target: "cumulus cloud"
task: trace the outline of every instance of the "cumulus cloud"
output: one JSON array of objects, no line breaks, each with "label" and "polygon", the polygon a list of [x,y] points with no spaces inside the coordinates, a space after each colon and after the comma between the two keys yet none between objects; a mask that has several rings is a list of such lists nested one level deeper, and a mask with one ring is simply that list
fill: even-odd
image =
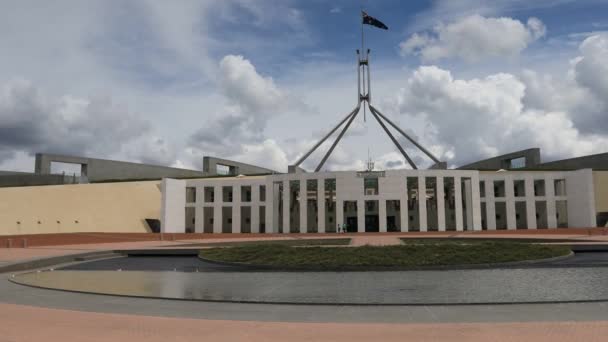
[{"label": "cumulus cloud", "polygon": [[231,157],[236,160],[251,164],[258,165],[278,171],[285,171],[287,167],[288,163],[287,155],[286,154],[278,142],[272,139],[267,139],[262,142],[257,144],[244,144],[240,152]]},{"label": "cumulus cloud", "polygon": [[242,111],[256,114],[262,118],[266,116],[271,115],[287,108],[289,104],[289,98],[283,91],[279,90],[271,77],[264,77],[259,74],[249,60],[246,60],[243,56],[227,55],[220,62],[220,84],[223,90],[223,93],[234,105],[239,106]]},{"label": "cumulus cloud", "polygon": [[0,159],[12,158],[16,152],[23,151],[30,154],[38,152],[48,152],[81,155],[108,156],[118,152],[128,143],[149,132],[151,128],[148,122],[140,119],[126,109],[117,105],[107,98],[92,99],[80,98],[68,95],[57,97],[47,96],[29,81],[23,80],[13,80],[0,87]]},{"label": "cumulus cloud", "polygon": [[559,110],[567,112],[578,130],[585,133],[604,134],[608,128],[608,120],[606,120],[606,111],[608,107],[608,68],[603,61],[608,60],[608,35],[594,35],[585,39],[579,46],[580,55],[573,59],[567,73],[561,74],[544,74],[529,70],[524,70],[520,77],[526,86],[526,92],[523,103],[530,108],[553,111]]},{"label": "cumulus cloud", "polygon": [[452,155],[444,154],[439,156],[453,164],[461,164],[501,153],[532,147],[541,147],[546,158],[552,158],[602,152],[608,149],[608,138],[597,135],[580,133],[566,111],[547,111],[527,108],[524,104],[526,85],[516,76],[504,73],[491,75],[481,79],[472,79],[468,80],[454,79],[450,72],[434,66],[419,67],[408,80],[406,86],[400,90],[397,102],[399,111],[409,118],[416,118],[425,121],[424,131],[420,133],[426,142],[451,147]]},{"label": "cumulus cloud", "polygon": [[[189,146],[204,153],[213,153],[228,158],[244,158],[251,162],[251,156],[256,156],[256,163],[279,165],[281,161],[285,161],[284,153],[272,147],[276,142],[267,139],[264,133],[267,124],[270,119],[285,112],[306,111],[306,106],[300,101],[278,87],[272,78],[260,75],[250,61],[241,56],[233,55],[227,55],[219,62],[219,78],[218,82],[223,96],[227,102],[214,117],[208,119],[205,125],[192,134],[189,139]],[[267,151],[269,155],[264,157],[251,151]]]},{"label": "cumulus cloud", "polygon": [[506,17],[493,18],[476,15],[471,15],[454,22],[437,25],[431,32],[415,33],[400,44],[401,55],[413,54],[418,55],[425,61],[433,61],[445,58],[457,57],[470,62],[481,60],[485,58],[517,55],[531,43],[545,35],[546,31],[545,25],[537,18],[529,18],[525,24],[517,20]]},{"label": "cumulus cloud", "polygon": [[175,146],[165,138],[153,135],[146,135],[125,146],[125,151],[129,160],[143,162],[141,163],[171,166],[175,164],[177,156],[177,152]]},{"label": "cumulus cloud", "polygon": [[585,39],[581,44],[579,48],[581,56],[575,60],[573,68],[576,80],[579,84],[587,88],[598,97],[604,99],[608,98],[608,65],[606,62],[608,59],[608,34],[601,34],[592,36]]}]

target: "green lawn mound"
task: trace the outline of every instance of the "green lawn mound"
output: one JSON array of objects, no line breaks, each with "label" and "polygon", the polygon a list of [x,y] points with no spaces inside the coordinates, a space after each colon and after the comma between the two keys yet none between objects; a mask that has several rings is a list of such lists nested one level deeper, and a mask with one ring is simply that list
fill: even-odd
[{"label": "green lawn mound", "polygon": [[324,239],[299,239],[271,240],[249,241],[237,241],[215,242],[191,244],[188,246],[213,247],[233,247],[248,246],[271,245],[296,246],[325,246],[348,245],[350,244],[351,240],[350,238],[328,238]]},{"label": "green lawn mound", "polygon": [[301,268],[324,269],[386,267],[415,268],[425,267],[467,265],[502,263],[544,259],[567,255],[571,253],[570,247],[559,245],[544,245],[528,243],[506,242],[440,242],[430,243],[426,242],[421,244],[409,243],[403,245],[387,246],[339,247],[295,247],[280,245],[254,245],[238,247],[216,248],[201,250],[200,255],[203,259],[225,262],[272,266],[284,268]]}]

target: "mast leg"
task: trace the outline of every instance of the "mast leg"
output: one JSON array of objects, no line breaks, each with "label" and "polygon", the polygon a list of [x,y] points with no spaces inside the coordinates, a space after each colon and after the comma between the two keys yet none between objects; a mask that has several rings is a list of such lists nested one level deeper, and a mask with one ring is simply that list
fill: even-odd
[{"label": "mast leg", "polygon": [[370,110],[373,115],[379,123],[389,137],[402,154],[413,169],[417,169],[416,165],[398,142],[390,132],[386,126],[382,121],[376,112],[374,108],[370,104]]},{"label": "mast leg", "polygon": [[319,164],[315,170],[315,172],[318,172],[322,167],[326,161],[333,151],[337,144],[338,144],[342,137],[348,129],[350,125],[358,113],[360,108],[360,104],[356,107],[356,111],[357,112],[353,111],[354,113],[350,118],[346,125],[342,130],[332,145]]},{"label": "mast leg", "polygon": [[424,153],[436,163],[440,163],[440,161],[432,154],[407,134],[400,128],[385,116],[378,110],[370,104],[370,109],[371,111],[375,111],[380,117],[386,121],[394,128],[406,138],[411,142]]},{"label": "mast leg", "polygon": [[358,112],[360,107],[359,103],[356,108],[352,111],[343,119],[327,134],[319,141],[304,155],[293,165],[298,166],[311,154],[324,142],[326,141],[328,137],[329,137],[352,116]]}]

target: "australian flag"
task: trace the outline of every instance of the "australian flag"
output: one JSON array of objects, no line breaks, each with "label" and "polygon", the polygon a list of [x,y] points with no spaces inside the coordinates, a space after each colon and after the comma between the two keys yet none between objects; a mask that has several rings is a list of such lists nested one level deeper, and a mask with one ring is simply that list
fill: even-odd
[{"label": "australian flag", "polygon": [[379,28],[382,29],[388,30],[388,27],[383,23],[377,19],[368,15],[365,11],[362,11],[362,16],[363,24],[371,25]]}]

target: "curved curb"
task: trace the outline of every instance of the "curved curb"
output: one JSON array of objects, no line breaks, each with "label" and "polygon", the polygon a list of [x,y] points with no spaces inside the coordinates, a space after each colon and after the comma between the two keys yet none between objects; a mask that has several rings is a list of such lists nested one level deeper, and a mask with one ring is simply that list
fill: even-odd
[{"label": "curved curb", "polygon": [[416,267],[396,266],[349,266],[328,268],[308,267],[289,267],[270,265],[263,265],[212,260],[198,255],[199,259],[205,262],[225,266],[244,268],[250,271],[265,271],[288,272],[361,272],[384,271],[424,271],[457,270],[491,269],[512,268],[519,266],[525,266],[559,261],[570,258],[574,256],[574,252],[571,250],[569,254],[555,257],[540,259],[518,261],[498,263],[470,264],[471,265],[444,265]]},{"label": "curved curb", "polygon": [[400,306],[404,307],[443,306],[482,306],[493,305],[502,306],[525,305],[541,305],[562,304],[585,303],[608,303],[608,298],[598,299],[568,300],[559,301],[555,300],[539,301],[499,302],[487,302],[465,303],[446,302],[428,303],[360,303],[336,302],[300,302],[256,300],[221,299],[203,298],[157,297],[153,296],[105,293],[103,292],[95,292],[48,287],[19,282],[11,276],[6,279],[12,283],[22,286],[38,289],[82,294],[141,299],[164,300],[171,300],[185,302],[200,302],[215,303],[238,304],[253,304],[276,305],[311,306],[331,306],[335,307],[340,306],[365,307],[396,307]]},{"label": "curved curb", "polygon": [[[0,266],[0,274],[5,273],[27,271],[41,268],[45,268],[61,264],[76,262],[80,262],[93,261],[93,259],[89,260],[78,260],[81,258],[89,258],[97,256],[104,256],[110,253],[114,253],[114,250],[99,250],[95,251],[91,251],[82,253],[67,254],[47,257],[26,260],[8,264],[6,265]],[[94,260],[102,259],[102,257]]]}]

